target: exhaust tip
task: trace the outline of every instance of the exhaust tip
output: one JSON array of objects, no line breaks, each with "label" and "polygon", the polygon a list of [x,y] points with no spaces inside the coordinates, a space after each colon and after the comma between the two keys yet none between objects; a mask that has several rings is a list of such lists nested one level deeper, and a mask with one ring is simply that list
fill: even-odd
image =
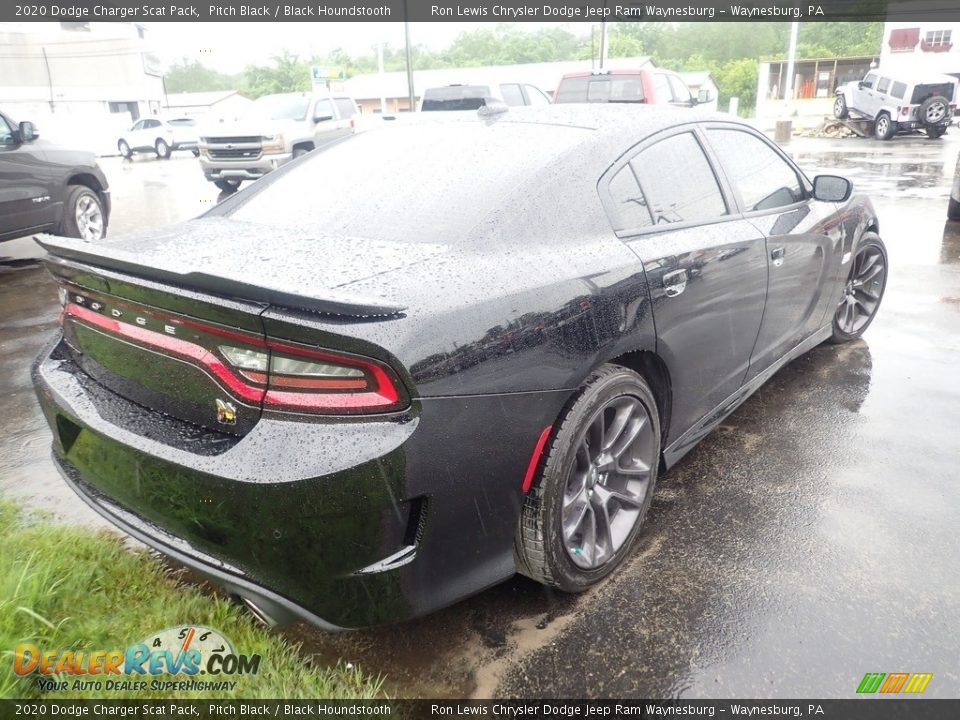
[{"label": "exhaust tip", "polygon": [[279,625],[278,621],[275,619],[252,600],[244,596],[240,596],[240,600],[247,608],[259,623],[264,626],[269,628],[273,628]]}]

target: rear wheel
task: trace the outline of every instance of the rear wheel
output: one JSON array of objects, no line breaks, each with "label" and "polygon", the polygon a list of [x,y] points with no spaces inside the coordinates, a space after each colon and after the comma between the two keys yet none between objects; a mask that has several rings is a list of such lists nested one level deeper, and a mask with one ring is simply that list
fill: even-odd
[{"label": "rear wheel", "polygon": [[164,139],[158,138],[155,143],[155,151],[159,159],[169,159],[172,152],[170,147]]},{"label": "rear wheel", "polygon": [[835,343],[849,342],[860,337],[872,322],[880,305],[884,293],[887,276],[887,254],[882,240],[874,233],[870,232],[863,235],[849,273],[843,296],[834,315],[831,341]]},{"label": "rear wheel", "polygon": [[519,572],[542,583],[570,592],[581,592],[605,577],[625,559],[638,535],[652,497],[658,470],[660,442],[659,418],[654,397],[646,381],[634,371],[615,365],[606,365],[594,372],[561,416],[545,458],[540,482],[527,494],[515,540],[515,553]]},{"label": "rear wheel", "polygon": [[70,186],[64,205],[64,214],[62,224],[62,233],[68,237],[79,238],[89,242],[101,240],[105,236],[106,226],[106,220],[100,199],[94,191],[85,186]]},{"label": "rear wheel", "polygon": [[948,219],[955,221],[960,221],[960,201],[950,198],[947,211]]},{"label": "rear wheel", "polygon": [[132,151],[128,143],[124,140],[120,140],[118,143],[118,150],[123,158],[128,159],[132,158]]},{"label": "rear wheel", "polygon": [[239,188],[242,182],[238,179],[220,179],[214,181],[215,186],[224,192],[231,193],[236,192]]},{"label": "rear wheel", "polygon": [[833,113],[836,119],[846,119],[849,114],[845,99],[843,95],[837,95],[833,105]]},{"label": "rear wheel", "polygon": [[896,124],[887,113],[881,113],[877,118],[875,124],[875,135],[877,139],[885,141],[890,139],[896,134],[897,130]]}]

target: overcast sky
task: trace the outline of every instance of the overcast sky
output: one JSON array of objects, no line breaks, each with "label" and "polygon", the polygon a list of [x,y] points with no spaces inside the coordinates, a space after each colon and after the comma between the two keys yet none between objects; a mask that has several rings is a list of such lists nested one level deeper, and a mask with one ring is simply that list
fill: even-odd
[{"label": "overcast sky", "polygon": [[[250,64],[261,64],[286,49],[302,57],[325,54],[339,46],[352,55],[370,54],[375,43],[384,42],[398,48],[404,45],[404,28],[402,22],[260,23],[252,22],[182,23],[144,23],[150,30],[149,36],[164,61],[169,64],[185,58],[198,60],[207,66],[226,73],[237,73]],[[411,44],[424,44],[431,49],[441,49],[449,44],[462,32],[477,29],[478,23],[456,22],[411,23]],[[546,26],[570,27],[564,23],[545,23],[523,22],[513,24],[524,30],[534,31]],[[582,23],[570,29],[577,34],[589,33],[589,24]]]}]

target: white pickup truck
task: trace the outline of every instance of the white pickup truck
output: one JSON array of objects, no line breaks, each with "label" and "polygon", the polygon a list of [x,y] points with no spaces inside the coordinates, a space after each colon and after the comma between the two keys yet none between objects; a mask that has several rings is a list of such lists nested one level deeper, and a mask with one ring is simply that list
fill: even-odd
[{"label": "white pickup truck", "polygon": [[205,177],[223,191],[236,191],[244,180],[255,180],[286,163],[324,144],[353,133],[359,109],[351,97],[333,94],[288,93],[264,96],[254,101],[250,111],[233,123],[206,127],[199,139],[200,161]]}]

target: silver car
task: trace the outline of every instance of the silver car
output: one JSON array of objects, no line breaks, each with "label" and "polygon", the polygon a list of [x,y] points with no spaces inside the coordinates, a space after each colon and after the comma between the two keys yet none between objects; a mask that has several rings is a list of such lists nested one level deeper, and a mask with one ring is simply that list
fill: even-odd
[{"label": "silver car", "polygon": [[941,137],[949,126],[956,110],[958,87],[956,78],[947,75],[931,74],[907,76],[878,70],[870,70],[861,81],[843,84],[837,88],[833,109],[835,117],[841,120],[854,115],[873,121],[875,136],[881,140],[889,140],[899,132],[922,129],[931,139]]}]

